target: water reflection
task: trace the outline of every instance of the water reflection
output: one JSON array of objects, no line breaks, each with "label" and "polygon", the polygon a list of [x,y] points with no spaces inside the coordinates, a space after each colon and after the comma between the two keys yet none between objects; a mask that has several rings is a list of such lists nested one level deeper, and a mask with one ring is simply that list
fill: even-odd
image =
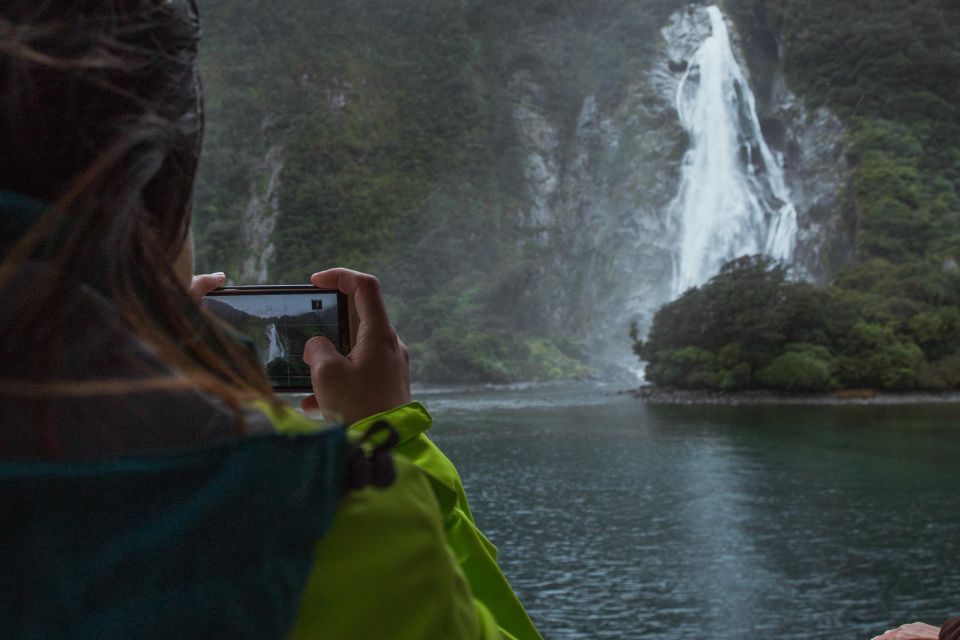
[{"label": "water reflection", "polygon": [[777,638],[864,638],[895,623],[919,618],[939,622],[960,607],[960,498],[956,489],[960,475],[960,421],[951,407],[654,407],[629,398],[558,388],[426,394],[438,422],[431,433],[461,469],[478,522],[500,548],[503,567],[534,617],[549,638],[643,638],[692,634],[696,637],[741,638],[748,633]]}]

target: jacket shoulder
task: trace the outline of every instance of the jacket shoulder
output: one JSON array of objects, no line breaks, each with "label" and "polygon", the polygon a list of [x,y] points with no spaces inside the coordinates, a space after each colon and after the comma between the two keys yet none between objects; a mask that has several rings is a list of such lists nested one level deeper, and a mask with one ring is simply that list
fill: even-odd
[{"label": "jacket shoulder", "polygon": [[338,638],[481,638],[481,621],[468,585],[446,544],[438,506],[428,482],[413,465],[401,459],[396,459],[397,480],[387,489],[367,488],[349,494],[342,499],[331,529],[316,546],[314,563],[291,638],[333,637]]}]

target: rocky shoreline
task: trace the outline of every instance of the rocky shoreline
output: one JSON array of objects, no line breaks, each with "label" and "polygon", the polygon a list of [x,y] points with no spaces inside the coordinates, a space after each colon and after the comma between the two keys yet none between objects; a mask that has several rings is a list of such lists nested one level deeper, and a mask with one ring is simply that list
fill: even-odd
[{"label": "rocky shoreline", "polygon": [[854,390],[826,393],[791,393],[760,390],[728,391],[693,390],[662,388],[650,385],[621,392],[652,404],[693,405],[725,405],[729,406],[750,405],[895,405],[926,404],[960,404],[960,392],[876,392],[872,390]]}]

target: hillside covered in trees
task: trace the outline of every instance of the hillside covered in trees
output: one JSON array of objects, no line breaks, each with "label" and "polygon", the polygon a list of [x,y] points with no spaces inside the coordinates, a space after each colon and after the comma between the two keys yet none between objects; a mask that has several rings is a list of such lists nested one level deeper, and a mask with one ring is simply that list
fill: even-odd
[{"label": "hillside covered in trees", "polygon": [[[313,270],[341,264],[377,274],[384,283],[391,315],[411,350],[415,378],[422,381],[508,381],[581,377],[630,350],[624,336],[632,319],[645,328],[663,297],[672,251],[664,212],[675,192],[687,140],[673,108],[673,91],[685,65],[666,56],[665,28],[689,4],[680,0],[495,0],[479,3],[450,0],[288,0],[200,0],[205,33],[201,67],[206,93],[206,139],[194,210],[200,269],[226,271],[233,282],[303,282]],[[818,199],[805,214],[804,250],[822,289],[793,282],[774,265],[740,261],[714,281],[663,309],[638,350],[649,363],[650,380],[683,386],[951,388],[954,346],[947,338],[957,302],[953,284],[960,255],[960,43],[957,5],[947,0],[829,2],[825,0],[725,0],[719,4],[733,27],[762,110],[781,81],[797,96],[799,121],[824,109],[842,124],[835,197]],[[827,314],[841,313],[819,337],[782,330],[777,337],[729,333],[722,318],[695,313],[723,285],[733,300],[747,272],[788,302],[765,321],[784,322],[801,299]],[[855,327],[901,354],[891,360],[903,374],[870,380],[850,374]],[[827,368],[816,384],[774,383],[768,368],[783,355],[795,365],[798,352]],[[783,124],[766,117],[763,131],[776,152],[793,158]],[[822,158],[806,182],[815,185],[833,168]],[[671,362],[689,359],[688,347],[708,366],[675,368]],[[693,321],[697,335],[723,336],[703,343],[680,330]],[[688,323],[670,322],[680,311]]]},{"label": "hillside covered in trees", "polygon": [[585,95],[613,96],[624,91],[630,77],[647,66],[660,27],[676,0],[604,0],[588,5],[574,0],[463,2],[456,0],[402,0],[386,3],[363,0],[203,0],[201,4],[205,34],[201,65],[206,92],[206,142],[194,212],[200,269],[225,270],[234,282],[304,282],[312,271],[338,264],[377,274],[383,282],[392,316],[411,351],[417,380],[505,381],[585,376],[584,337],[591,327],[593,308],[580,305],[568,293],[585,288],[586,270],[553,268],[546,256],[565,251],[565,237],[546,232],[547,221],[532,219],[524,134],[516,128],[515,109],[534,100],[533,112],[556,123],[556,154],[574,156],[569,137]]}]

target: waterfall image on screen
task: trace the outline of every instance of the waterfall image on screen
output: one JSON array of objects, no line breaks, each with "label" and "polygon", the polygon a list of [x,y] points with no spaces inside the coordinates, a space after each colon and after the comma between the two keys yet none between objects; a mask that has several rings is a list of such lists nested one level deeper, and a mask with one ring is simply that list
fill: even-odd
[{"label": "waterfall image on screen", "polygon": [[715,274],[725,262],[743,255],[765,254],[788,263],[792,259],[797,227],[797,214],[786,187],[781,159],[772,152],[762,134],[753,93],[746,78],[733,53],[726,24],[719,7],[706,7],[712,31],[694,54],[676,90],[676,110],[689,139],[689,147],[683,160],[680,189],[669,210],[670,219],[678,238],[674,269],[673,298],[689,288],[702,284]]},{"label": "waterfall image on screen", "polygon": [[339,312],[337,294],[308,292],[293,294],[226,295],[204,298],[205,306],[250,339],[274,387],[310,387],[310,369],[303,361],[303,350],[307,340],[317,335],[327,336],[342,352],[344,347],[340,343]]}]

